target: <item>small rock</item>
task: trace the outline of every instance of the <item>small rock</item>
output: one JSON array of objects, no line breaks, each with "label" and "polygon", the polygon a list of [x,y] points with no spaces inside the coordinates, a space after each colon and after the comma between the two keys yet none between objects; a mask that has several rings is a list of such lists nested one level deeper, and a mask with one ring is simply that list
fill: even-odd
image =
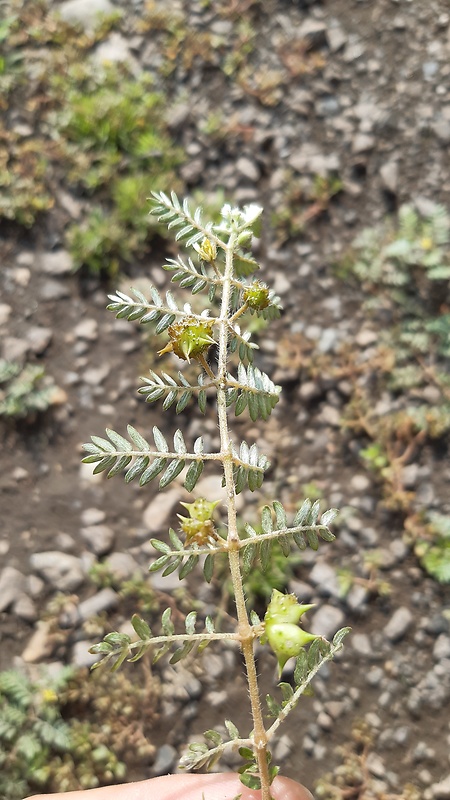
[{"label": "small rock", "polygon": [[0,303],[0,326],[2,326],[7,323],[11,313],[12,309],[12,307],[5,303]]},{"label": "small rock", "polygon": [[102,589],[91,597],[79,604],[78,609],[78,613],[80,618],[83,622],[96,616],[103,611],[108,611],[111,609],[116,607],[119,601],[119,595],[108,586],[104,589]]},{"label": "small rock", "polygon": [[22,659],[27,663],[35,663],[49,657],[53,650],[53,638],[51,634],[51,627],[50,622],[44,621],[38,621],[35,631],[31,637],[25,649],[22,653]]},{"label": "small rock", "polygon": [[239,173],[245,178],[250,181],[255,183],[259,180],[260,176],[260,172],[256,164],[250,159],[244,156],[242,156],[237,160],[236,164],[236,168]]},{"label": "small rock", "polygon": [[205,164],[204,159],[199,157],[186,162],[180,169],[181,176],[186,183],[194,184],[204,175],[205,171]]},{"label": "small rock", "polygon": [[137,575],[139,578],[142,574],[142,569],[136,561],[130,554],[123,552],[115,552],[109,556],[106,563],[116,580],[123,581],[132,578]]},{"label": "small rock", "polygon": [[450,775],[449,775],[438,783],[434,784],[430,787],[431,789],[433,800],[450,800]]},{"label": "small rock", "polygon": [[80,24],[86,31],[91,32],[95,29],[101,15],[107,15],[113,13],[116,9],[109,0],[65,0],[58,8],[58,12],[61,18],[66,22],[70,24]]},{"label": "small rock", "polygon": [[100,557],[110,552],[113,546],[115,538],[115,531],[110,527],[103,524],[82,527],[80,533],[91,551]]},{"label": "small rock", "polygon": [[296,31],[298,38],[307,40],[310,47],[320,47],[326,42],[327,28],[325,22],[308,17],[297,29]]},{"label": "small rock", "polygon": [[26,267],[16,267],[12,272],[12,276],[15,283],[19,286],[24,288],[28,286],[31,276],[31,271]]},{"label": "small rock", "polygon": [[39,290],[39,296],[41,300],[50,302],[60,300],[70,296],[70,291],[69,287],[62,283],[52,279],[47,279],[41,286]]},{"label": "small rock", "polygon": [[103,510],[95,508],[87,508],[82,511],[81,515],[81,519],[83,526],[89,526],[98,525],[104,521],[106,517],[106,514]]},{"label": "small rock", "polygon": [[398,163],[394,161],[387,161],[380,169],[380,175],[383,187],[389,191],[394,194],[397,192],[398,186],[399,171],[398,167]]},{"label": "small rock", "polygon": [[57,589],[61,591],[73,591],[79,587],[83,582],[85,578],[80,559],[72,555],[58,551],[45,551],[31,554],[30,561],[31,567],[37,571],[45,580]]},{"label": "small rock", "polygon": [[344,614],[339,608],[326,604],[321,607],[314,615],[311,622],[311,632],[323,636],[328,639],[331,639],[340,627],[344,624],[345,618]]},{"label": "small rock", "polygon": [[359,584],[354,583],[350,589],[345,599],[348,607],[353,611],[359,611],[365,606],[367,602],[369,597],[369,593],[367,589],[363,586]]},{"label": "small rock", "polygon": [[399,607],[394,613],[384,629],[384,635],[393,643],[398,641],[403,638],[411,626],[413,621],[413,615],[408,607]]},{"label": "small rock", "polygon": [[450,144],[450,122],[446,120],[442,119],[434,123],[433,128],[435,134],[439,141],[445,144]]},{"label": "small rock", "polygon": [[273,758],[276,763],[282,762],[286,760],[294,749],[294,743],[288,734],[284,734],[277,740],[273,750]]},{"label": "small rock", "polygon": [[340,596],[340,587],[337,574],[334,568],[325,562],[318,561],[314,566],[309,574],[309,578],[312,583],[320,589],[321,594],[328,596],[333,596],[337,598]]},{"label": "small rock", "polygon": [[444,634],[440,634],[434,644],[433,651],[433,658],[437,661],[450,658],[450,637]]},{"label": "small rock", "polygon": [[306,402],[310,402],[315,399],[321,395],[321,388],[316,381],[306,381],[302,383],[299,389],[299,394],[302,400]]},{"label": "small rock", "polygon": [[96,64],[115,63],[121,63],[127,61],[134,61],[133,57],[131,56],[127,40],[118,32],[112,32],[109,37],[98,45],[92,58]]},{"label": "small rock", "polygon": [[330,51],[333,53],[337,52],[345,46],[347,42],[347,36],[343,30],[338,24],[334,24],[327,28],[326,37]]},{"label": "small rock", "polygon": [[99,366],[89,368],[85,370],[82,374],[82,378],[85,383],[91,386],[99,386],[105,381],[108,376],[110,372],[110,366],[106,363]]},{"label": "small rock", "polygon": [[156,758],[151,771],[153,776],[159,776],[168,774],[172,769],[175,762],[178,758],[177,750],[170,744],[163,744],[157,751]]},{"label": "small rock", "polygon": [[322,408],[319,416],[319,420],[323,423],[332,427],[336,428],[340,428],[341,416],[341,412],[336,408],[328,404],[324,404]]},{"label": "small rock", "polygon": [[174,508],[179,502],[181,493],[179,488],[173,488],[163,494],[159,494],[152,500],[143,513],[143,522],[150,533],[155,534],[157,533],[161,535],[167,531],[170,519]]},{"label": "small rock", "polygon": [[12,609],[16,616],[28,622],[34,622],[37,618],[37,610],[34,602],[27,594],[23,593],[14,603]]},{"label": "small rock", "polygon": [[28,341],[25,339],[20,339],[16,337],[6,336],[3,340],[2,356],[5,360],[11,362],[16,362],[23,364],[30,347]]},{"label": "small rock", "polygon": [[69,252],[65,250],[60,250],[58,251],[54,251],[42,253],[39,259],[39,267],[43,273],[54,276],[61,276],[71,274],[73,271],[73,259]]},{"label": "small rock", "polygon": [[371,485],[371,481],[366,475],[362,474],[356,474],[351,477],[350,485],[353,490],[359,492],[364,492],[368,491]]},{"label": "small rock", "polygon": [[91,654],[88,649],[94,644],[90,641],[82,640],[75,643],[72,649],[71,664],[81,668],[83,667],[90,668],[95,662],[99,660],[99,656],[96,654]]},{"label": "small rock", "polygon": [[26,337],[29,343],[30,350],[36,354],[39,355],[43,354],[48,347],[53,337],[53,331],[49,328],[38,326],[34,326],[28,329]]},{"label": "small rock", "polygon": [[75,326],[74,333],[76,338],[85,340],[90,341],[96,341],[98,334],[98,322],[94,319],[85,319],[80,322]]},{"label": "small rock", "polygon": [[359,133],[353,138],[352,143],[352,151],[355,155],[364,153],[369,151],[373,149],[376,143],[376,139],[373,136],[361,133]]},{"label": "small rock", "polygon": [[372,648],[369,636],[363,633],[353,633],[350,639],[350,642],[352,647],[355,652],[364,657],[370,657],[372,654]]},{"label": "small rock", "polygon": [[19,599],[24,592],[25,584],[25,576],[18,570],[10,566],[6,566],[0,574],[0,612],[4,611]]}]

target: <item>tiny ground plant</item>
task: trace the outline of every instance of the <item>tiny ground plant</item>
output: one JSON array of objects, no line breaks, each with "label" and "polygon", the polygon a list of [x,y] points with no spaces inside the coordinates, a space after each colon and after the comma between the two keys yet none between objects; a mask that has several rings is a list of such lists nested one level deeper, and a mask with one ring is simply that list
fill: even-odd
[{"label": "tiny ground plant", "polygon": [[[212,307],[197,314],[188,303],[180,307],[169,289],[164,298],[152,287],[149,300],[137,289],[130,296],[120,291],[110,297],[109,309],[119,318],[155,324],[158,335],[167,332],[169,339],[159,354],[173,353],[183,362],[194,362],[199,368],[197,380],[188,382],[180,370],[177,378],[151,370],[140,391],[150,403],[161,400],[164,411],[172,407],[180,414],[195,396],[201,412],[206,413],[208,395],[215,397],[220,438],[220,452],[206,452],[200,436],[189,451],[182,432],[176,429],[171,447],[159,428],[153,427],[153,445],[129,425],[127,438],[110,429],[106,439],[93,435],[83,462],[96,464],[94,473],[107,472],[109,478],[124,472],[126,483],[137,479],[142,487],[159,475],[159,489],[164,489],[186,469],[183,486],[192,493],[207,463],[220,466],[226,495],[227,527],[221,531],[212,520],[218,500],[198,497],[183,505],[187,513],[180,514],[180,532],[170,529],[168,540],[151,539],[158,556],[149,569],[168,575],[177,570],[181,580],[199,565],[207,582],[212,580],[215,558],[227,555],[236,608],[236,625],[233,631],[218,631],[211,616],[204,618],[202,631],[196,632],[197,611],[187,613],[184,632],[176,633],[169,608],[161,616],[161,632],[153,633],[147,621],[135,614],[132,620],[137,639],[120,632],[109,633],[91,651],[101,657],[96,666],[106,662],[116,670],[125,660],[137,661],[149,651],[155,661],[173,649],[169,663],[178,663],[196,647],[201,651],[211,643],[235,643],[241,650],[245,664],[253,725],[252,733],[244,738],[232,721],[226,720],[227,741],[216,729],[205,732],[205,742],[191,744],[181,763],[187,768],[212,767],[227,749],[238,749],[244,760],[240,772],[243,785],[260,790],[263,800],[271,798],[270,786],[279,769],[271,763],[269,746],[286,716],[293,709],[323,662],[328,662],[341,647],[346,628],[338,632],[331,643],[302,629],[298,623],[311,606],[300,604],[296,597],[274,590],[263,620],[246,603],[243,581],[257,559],[264,570],[270,563],[274,544],[287,560],[292,547],[318,549],[319,537],[328,542],[335,538],[328,527],[337,512],[333,508],[320,515],[320,501],[305,500],[290,524],[282,504],[276,500],[263,507],[259,526],[238,527],[235,496],[248,487],[252,491],[260,488],[270,461],[255,445],[242,441],[238,447],[232,440],[229,415],[247,411],[252,421],[268,418],[279,399],[280,388],[252,363],[256,347],[248,330],[240,328],[244,320],[255,315],[269,320],[280,316],[280,301],[266,285],[252,275],[260,268],[251,255],[250,246],[262,209],[253,204],[240,209],[224,205],[219,223],[204,222],[201,207],[192,212],[187,201],[181,203],[175,194],[154,193],[156,204],[153,213],[182,239],[192,256],[167,260],[164,268],[172,274],[172,281],[195,295],[205,291]],[[293,683],[280,682],[280,698],[267,697],[264,711],[259,689],[254,649],[258,639],[275,653],[280,677],[288,658],[296,658]],[[215,345],[217,363],[208,360],[208,350]],[[265,716],[274,718],[267,726]]]}]

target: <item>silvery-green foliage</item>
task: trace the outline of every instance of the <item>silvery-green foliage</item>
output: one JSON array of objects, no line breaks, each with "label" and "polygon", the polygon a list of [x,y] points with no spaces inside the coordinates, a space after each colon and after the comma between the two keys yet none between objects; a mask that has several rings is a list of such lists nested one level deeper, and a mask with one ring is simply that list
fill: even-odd
[{"label": "silvery-green foliage", "polygon": [[[163,295],[152,285],[148,298],[136,289],[111,295],[108,307],[118,318],[153,325],[156,333],[170,339],[158,354],[171,354],[198,367],[196,376],[151,369],[138,390],[148,403],[161,402],[162,410],[181,414],[194,399],[204,415],[211,400],[216,402],[222,444],[218,452],[207,452],[201,435],[190,447],[179,428],[169,439],[154,425],[151,441],[129,424],[126,437],[108,428],[106,437],[92,436],[83,462],[93,464],[95,473],[105,472],[109,479],[122,473],[127,483],[136,480],[142,488],[157,477],[162,490],[183,473],[185,488],[192,493],[205,467],[220,465],[232,514],[228,513],[228,526],[215,526],[212,515],[218,500],[198,498],[183,504],[190,516],[179,515],[180,531],[170,528],[167,538],[150,540],[156,553],[149,572],[161,571],[164,577],[176,571],[181,579],[200,567],[207,582],[212,581],[216,557],[229,558],[240,625],[245,615],[250,636],[245,645],[238,625],[235,632],[223,632],[210,616],[199,622],[195,610],[185,617],[185,631],[177,632],[168,607],[155,630],[138,614],[131,619],[136,638],[120,632],[110,632],[90,650],[100,657],[95,667],[106,662],[115,670],[125,661],[137,661],[149,652],[155,662],[169,652],[172,665],[216,641],[240,645],[245,659],[254,659],[252,642],[269,643],[283,665],[283,623],[293,628],[310,606],[299,606],[294,596],[288,596],[289,620],[282,611],[285,596],[281,594],[280,616],[272,612],[272,630],[252,609],[246,610],[242,582],[258,561],[264,571],[270,564],[274,543],[287,559],[292,548],[317,550],[320,540],[330,542],[335,538],[329,527],[338,511],[330,509],[321,514],[319,501],[305,500],[290,520],[284,506],[277,500],[263,506],[259,526],[246,525],[239,533],[235,520],[234,497],[245,489],[258,490],[271,463],[255,442],[234,441],[229,430],[230,412],[237,417],[246,412],[252,421],[267,420],[277,405],[282,388],[252,362],[257,346],[245,324],[253,313],[270,321],[281,314],[280,300],[266,284],[252,276],[260,268],[249,250],[262,209],[253,204],[241,209],[225,204],[219,224],[205,221],[201,208],[192,210],[188,201],[181,202],[175,194],[153,193],[157,206],[152,210],[186,248],[189,255],[168,259],[163,268],[171,274],[171,282],[192,294],[191,302],[181,302],[169,290]],[[253,720],[269,741],[286,715],[293,709],[320,667],[340,649],[347,629],[338,632],[332,644],[298,629],[294,686],[280,682],[280,699],[267,696],[268,713],[276,718],[266,732],[259,703],[251,699],[259,692],[247,671]],[[227,719],[224,729],[205,731],[204,742],[191,744],[182,761],[189,768],[212,767],[228,748],[238,748],[244,760],[240,773],[243,785],[266,792],[278,771],[267,748],[256,750],[252,736],[242,737],[234,723]],[[205,293],[209,307],[197,314],[194,296]],[[212,344],[217,344],[217,365],[208,362],[208,351]],[[303,643],[313,641],[307,654]],[[271,644],[276,632],[277,652]]]}]

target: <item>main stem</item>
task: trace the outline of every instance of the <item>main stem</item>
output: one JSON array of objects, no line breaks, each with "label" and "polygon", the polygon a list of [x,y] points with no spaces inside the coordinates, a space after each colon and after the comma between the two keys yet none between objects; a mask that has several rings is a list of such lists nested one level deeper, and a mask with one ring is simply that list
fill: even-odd
[{"label": "main stem", "polygon": [[228,557],[233,586],[238,622],[238,630],[241,647],[245,662],[253,723],[254,744],[261,783],[261,800],[271,800],[269,773],[267,759],[267,737],[262,714],[253,645],[254,638],[246,607],[240,563],[240,543],[237,525],[232,449],[228,426],[226,399],[226,384],[228,353],[228,328],[230,297],[232,282],[234,249],[236,236],[232,233],[227,246],[220,319],[217,399],[219,428],[227,499],[228,519]]}]

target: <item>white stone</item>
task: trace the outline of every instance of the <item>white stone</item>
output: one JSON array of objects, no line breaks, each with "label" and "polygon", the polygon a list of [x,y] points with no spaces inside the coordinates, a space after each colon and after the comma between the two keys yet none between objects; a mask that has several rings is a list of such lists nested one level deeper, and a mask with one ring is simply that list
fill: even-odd
[{"label": "white stone", "polygon": [[42,576],[45,580],[56,588],[62,591],[72,591],[79,587],[84,581],[84,574],[80,560],[75,556],[59,551],[43,551],[45,552],[33,553],[30,558],[31,567]]},{"label": "white stone", "polygon": [[[184,492],[178,488],[175,487],[164,493],[157,494],[144,511],[143,514],[143,520],[144,524],[150,533],[162,535],[167,532],[173,510],[180,501]],[[182,512],[184,508],[180,507],[177,511]]]},{"label": "white stone", "polygon": [[98,22],[101,15],[105,15],[113,13],[116,9],[109,0],[67,0],[59,6],[58,11],[61,18],[66,22],[74,24],[80,24],[85,30],[90,31],[94,30]]},{"label": "white stone", "polygon": [[98,327],[98,322],[94,319],[85,319],[77,324],[74,330],[75,336],[80,339],[91,341],[95,341],[97,339]]},{"label": "white stone", "polygon": [[58,251],[54,251],[42,253],[38,261],[41,271],[47,274],[55,276],[59,276],[71,274],[73,270],[73,259],[67,250],[59,250]]},{"label": "white stone", "polygon": [[107,525],[100,524],[83,527],[80,531],[81,535],[91,551],[100,556],[104,555],[110,552],[113,546],[115,538],[114,530]]}]

